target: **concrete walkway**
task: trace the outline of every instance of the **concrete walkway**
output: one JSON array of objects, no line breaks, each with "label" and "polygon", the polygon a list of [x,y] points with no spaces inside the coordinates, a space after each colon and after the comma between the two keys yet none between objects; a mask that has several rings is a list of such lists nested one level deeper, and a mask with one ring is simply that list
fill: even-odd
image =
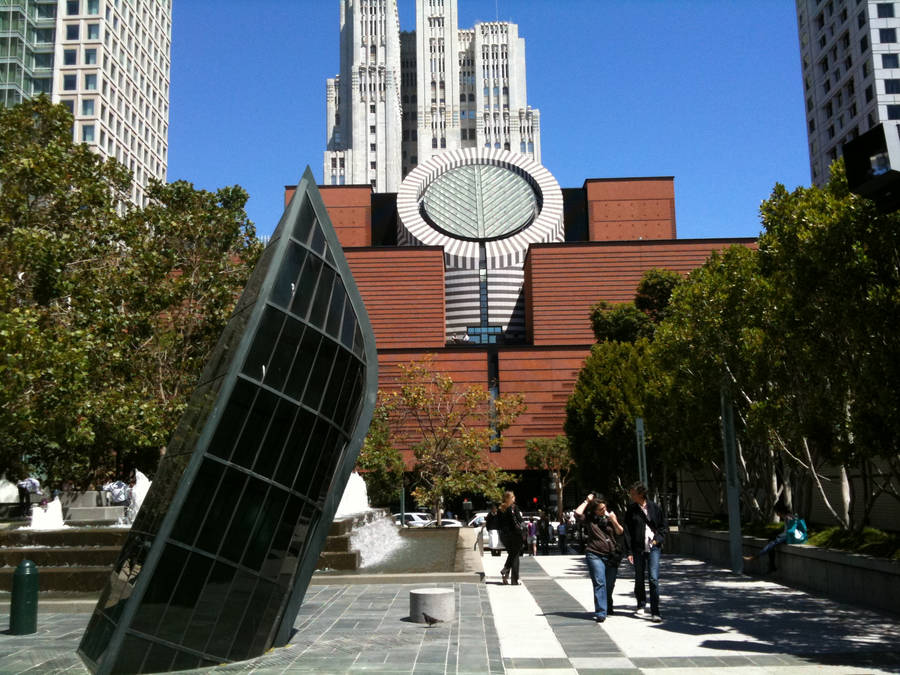
[{"label": "concrete walkway", "polygon": [[[836,603],[758,579],[734,576],[727,571],[686,558],[664,556],[661,574],[663,623],[657,625],[633,614],[631,567],[623,561],[615,595],[616,614],[601,625],[592,622],[592,590],[581,555],[522,558],[521,586],[501,586],[499,572],[504,558],[483,556],[484,582],[432,581],[424,578],[418,583],[318,584],[310,587],[290,644],[254,660],[215,668],[220,673],[497,673],[536,674],[639,673],[677,675],[684,673],[900,673],[900,629],[897,618]],[[74,653],[87,622],[88,615],[40,611],[38,633],[30,636],[0,635],[0,673],[88,673]],[[452,587],[456,594],[457,620],[428,627],[408,620],[409,590],[426,586]],[[8,604],[1,605],[0,626],[8,626]]]}]

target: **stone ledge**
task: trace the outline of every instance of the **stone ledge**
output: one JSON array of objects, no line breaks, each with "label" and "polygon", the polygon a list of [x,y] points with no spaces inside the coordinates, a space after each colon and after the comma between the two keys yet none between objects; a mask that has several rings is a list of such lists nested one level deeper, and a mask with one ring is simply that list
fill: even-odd
[{"label": "stone ledge", "polygon": [[[779,546],[776,555],[778,570],[770,576],[773,581],[853,604],[866,606],[896,614],[900,605],[900,562],[864,555],[826,549],[805,544]],[[705,530],[685,525],[678,531],[673,531],[667,539],[667,551],[725,566],[730,566],[729,532]],[[767,540],[755,537],[743,537],[744,554],[756,554],[765,544]],[[745,564],[745,572],[752,574],[765,573],[767,560],[757,560]]]}]

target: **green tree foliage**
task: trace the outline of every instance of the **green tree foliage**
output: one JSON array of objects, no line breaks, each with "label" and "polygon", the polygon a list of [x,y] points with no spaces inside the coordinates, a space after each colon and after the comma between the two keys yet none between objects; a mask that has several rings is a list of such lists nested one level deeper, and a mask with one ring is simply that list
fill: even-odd
[{"label": "green tree foliage", "polygon": [[506,394],[493,399],[483,387],[456,385],[448,375],[437,370],[432,355],[427,355],[421,360],[401,365],[396,388],[382,398],[390,410],[392,435],[397,445],[411,447],[415,456],[413,496],[419,504],[426,505],[437,515],[443,499],[464,494],[481,494],[491,500],[500,501],[502,486],[513,478],[491,461],[489,451],[492,446],[502,444],[502,434],[525,409],[524,398],[521,394]]},{"label": "green tree foliage", "polygon": [[605,301],[601,301],[592,306],[590,316],[592,328],[596,339],[599,343],[610,341],[625,342],[634,342],[639,339],[652,337],[653,327],[650,317],[631,303],[626,303],[614,305]]},{"label": "green tree foliage", "polygon": [[204,360],[215,343],[261,249],[243,209],[247,194],[237,186],[212,193],[194,190],[187,182],[149,185],[149,206],[140,209],[125,202],[131,191],[131,173],[113,160],[104,160],[83,145],[72,143],[72,116],[63,108],[40,98],[0,112],[0,348],[5,358],[0,364],[0,467],[15,475],[27,467],[45,475],[50,482],[69,479],[82,486],[104,477],[107,472],[135,467],[151,472],[187,401]]},{"label": "green tree foliage", "polygon": [[380,402],[376,407],[371,423],[357,462],[357,467],[365,481],[370,506],[388,506],[399,498],[399,493],[403,486],[404,472],[404,464],[400,451],[391,443],[390,412],[388,407]]},{"label": "green tree foliage", "polygon": [[564,501],[564,488],[570,483],[575,465],[570,448],[568,438],[562,434],[552,438],[535,438],[527,441],[525,461],[527,468],[547,471],[554,480],[557,494],[558,519],[562,520],[562,512]]}]

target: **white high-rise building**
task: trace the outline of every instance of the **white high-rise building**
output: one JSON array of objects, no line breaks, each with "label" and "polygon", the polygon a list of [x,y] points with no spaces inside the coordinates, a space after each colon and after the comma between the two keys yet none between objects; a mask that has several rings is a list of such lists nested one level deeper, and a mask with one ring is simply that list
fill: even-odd
[{"label": "white high-rise building", "polygon": [[44,92],[55,102],[63,102],[75,117],[74,140],[88,144],[104,157],[113,157],[132,170],[136,182],[131,200],[140,205],[145,203],[145,187],[150,177],[165,181],[167,166],[171,27],[172,9],[170,0],[0,0],[0,105],[11,105]]},{"label": "white high-rise building", "polygon": [[796,0],[812,181],[815,185],[822,185],[829,179],[828,168],[833,160],[842,155],[842,145],[881,122],[895,132],[900,122],[900,10],[897,2],[884,2],[876,0]]},{"label": "white high-rise building", "polygon": [[456,0],[416,0],[416,31],[400,33],[396,0],[341,0],[341,74],[327,81],[327,146],[324,163],[324,184],[371,184],[377,192],[395,192],[407,173],[437,153],[464,148],[500,149],[523,154],[540,163],[540,132],[539,111],[528,106],[526,92],[525,44],[516,24],[503,22],[477,23],[473,29],[459,30]]}]

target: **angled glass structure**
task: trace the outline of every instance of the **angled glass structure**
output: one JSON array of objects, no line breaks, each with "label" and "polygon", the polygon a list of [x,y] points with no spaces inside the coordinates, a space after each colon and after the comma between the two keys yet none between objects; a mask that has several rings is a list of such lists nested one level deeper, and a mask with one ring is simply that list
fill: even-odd
[{"label": "angled glass structure", "polygon": [[377,354],[368,318],[311,173],[308,167],[270,242],[257,265],[175,431],[151,487],[87,627],[77,652],[95,673],[146,673],[204,667],[251,658],[287,640],[373,413],[377,385]]}]

